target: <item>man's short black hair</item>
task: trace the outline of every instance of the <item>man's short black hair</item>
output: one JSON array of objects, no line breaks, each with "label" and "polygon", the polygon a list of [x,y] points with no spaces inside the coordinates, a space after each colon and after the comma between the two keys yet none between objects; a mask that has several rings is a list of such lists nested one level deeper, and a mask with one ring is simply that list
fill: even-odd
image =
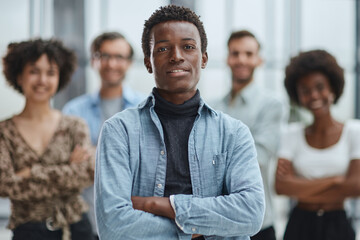
[{"label": "man's short black hair", "polygon": [[128,56],[131,61],[133,58],[134,52],[133,48],[126,38],[121,33],[117,32],[105,32],[101,34],[94,39],[91,45],[91,55],[94,56],[94,54],[95,54],[100,51],[101,45],[102,45],[104,41],[112,40],[123,39],[127,42],[130,48],[130,55]]},{"label": "man's short black hair", "polygon": [[71,76],[76,67],[76,57],[75,52],[65,47],[61,41],[56,39],[45,40],[41,39],[35,39],[9,44],[7,54],[3,58],[3,72],[9,85],[22,94],[23,94],[23,91],[17,80],[18,76],[22,73],[26,64],[35,62],[44,54],[47,56],[50,62],[54,62],[59,68],[59,82],[57,92],[64,88],[71,79]]},{"label": "man's short black hair", "polygon": [[143,52],[145,57],[150,57],[150,33],[152,28],[157,24],[169,21],[184,21],[189,22],[195,25],[199,32],[201,40],[201,49],[202,53],[205,53],[207,48],[207,37],[204,28],[203,24],[200,20],[198,15],[191,10],[191,9],[174,5],[170,5],[161,7],[152,14],[149,19],[145,21],[143,33],[142,38],[142,46]]},{"label": "man's short black hair", "polygon": [[285,75],[285,82],[284,80],[285,87],[290,98],[293,102],[299,105],[300,103],[297,91],[297,84],[298,80],[312,73],[320,72],[326,76],[328,80],[332,90],[335,96],[334,103],[336,103],[342,94],[344,86],[344,70],[338,64],[335,58],[331,54],[324,50],[313,50],[311,51],[303,52],[296,56],[291,59],[289,64],[286,68]]},{"label": "man's short black hair", "polygon": [[227,43],[228,45],[229,47],[229,45],[232,40],[239,39],[246,37],[250,37],[254,39],[256,40],[254,41],[256,41],[258,45],[258,49],[260,50],[261,46],[259,42],[255,36],[254,34],[247,30],[240,30],[242,31],[238,31],[232,32],[229,38]]}]

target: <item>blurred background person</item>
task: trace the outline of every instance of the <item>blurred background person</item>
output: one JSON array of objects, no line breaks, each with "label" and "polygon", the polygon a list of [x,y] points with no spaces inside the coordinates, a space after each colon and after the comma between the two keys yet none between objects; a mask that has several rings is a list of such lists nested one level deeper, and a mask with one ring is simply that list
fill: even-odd
[{"label": "blurred background person", "polygon": [[[145,96],[127,86],[123,82],[127,72],[132,63],[134,52],[132,47],[129,42],[125,39],[123,35],[117,32],[105,32],[94,39],[91,46],[91,59],[92,65],[98,72],[100,77],[101,83],[100,89],[94,93],[87,94],[77,97],[66,104],[63,109],[63,114],[79,116],[84,119],[90,128],[90,132],[92,145],[96,147],[101,127],[104,121],[116,113],[121,111],[129,107],[134,107],[143,100],[145,99]],[[89,214],[95,235],[97,236],[94,209],[94,192],[93,185],[85,190],[83,196],[90,207]]]},{"label": "blurred background person", "polygon": [[274,97],[274,93],[269,92],[262,88],[254,82],[254,73],[257,67],[262,64],[262,59],[260,55],[260,44],[253,34],[246,30],[232,32],[228,40],[228,51],[227,64],[231,70],[232,78],[232,86],[230,91],[221,101],[213,103],[214,108],[221,110],[233,117],[240,120],[248,126],[254,139],[258,156],[257,157],[259,163],[264,185],[266,201],[266,210],[264,220],[261,231],[250,239],[255,240],[275,240],[274,217],[272,201],[272,182],[270,167],[275,165],[271,164],[276,158],[276,154],[279,142],[281,124],[285,123],[284,112],[284,107],[280,100]]},{"label": "blurred background person", "polygon": [[133,107],[145,99],[145,96],[129,87],[124,84],[126,73],[131,66],[134,54],[133,48],[123,35],[117,32],[105,32],[94,39],[91,46],[91,61],[93,68],[97,70],[101,81],[100,89],[93,93],[82,95],[73,99],[66,104],[63,109],[63,113],[78,116],[82,118],[88,123],[90,130],[92,144],[96,146],[102,123],[111,116],[120,111],[129,107]]},{"label": "blurred background person", "polygon": [[53,96],[67,84],[76,66],[76,58],[74,52],[64,47],[60,41],[54,39],[48,40],[37,39],[9,44],[7,52],[3,59],[3,71],[8,83],[25,97],[25,107],[19,114],[0,122],[0,196],[10,198],[12,210],[8,227],[13,230],[13,239],[55,240],[84,239],[93,239],[90,223],[86,215],[87,206],[80,195],[82,190],[93,183],[93,154],[89,151],[90,141],[86,124],[78,118],[65,116],[59,111],[52,108],[50,102]]},{"label": "blurred background person", "polygon": [[334,239],[351,240],[355,239],[355,233],[344,211],[344,200],[349,197],[360,196],[359,182],[360,166],[360,122],[356,120],[348,120],[344,123],[338,121],[332,115],[330,107],[339,100],[344,88],[344,71],[338,64],[335,58],[327,52],[322,50],[314,50],[302,53],[291,59],[290,64],[286,67],[285,86],[290,99],[295,103],[305,108],[312,114],[313,120],[310,125],[299,123],[292,123],[284,133],[282,138],[276,175],[276,193],[286,195],[297,200],[297,204],[292,211],[288,221],[284,237],[285,240],[329,240]]}]

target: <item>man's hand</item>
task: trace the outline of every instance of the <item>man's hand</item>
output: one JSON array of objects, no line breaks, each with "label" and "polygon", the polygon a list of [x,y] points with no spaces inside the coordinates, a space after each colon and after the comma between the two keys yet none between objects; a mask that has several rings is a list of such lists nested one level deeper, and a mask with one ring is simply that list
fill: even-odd
[{"label": "man's hand", "polygon": [[201,234],[193,234],[192,237],[192,239],[195,238],[202,236]]},{"label": "man's hand", "polygon": [[175,213],[170,203],[170,202],[169,198],[165,197],[143,197],[133,196],[131,199],[133,204],[133,208],[139,210],[147,212],[172,219],[175,219]]},{"label": "man's hand", "polygon": [[[154,214],[160,216],[166,217],[174,220],[175,218],[175,213],[171,205],[170,200],[169,198],[165,197],[146,197],[132,196],[131,198],[133,206],[133,208],[139,210]],[[192,238],[200,237],[202,235],[198,234],[194,234],[193,233]]]}]

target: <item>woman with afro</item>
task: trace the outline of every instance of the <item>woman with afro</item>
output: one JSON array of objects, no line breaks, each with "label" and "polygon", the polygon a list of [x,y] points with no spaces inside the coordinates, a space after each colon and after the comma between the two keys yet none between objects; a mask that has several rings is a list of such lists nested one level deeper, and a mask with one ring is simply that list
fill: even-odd
[{"label": "woman with afro", "polygon": [[339,99],[343,91],[344,83],[344,73],[334,57],[324,50],[315,50],[301,53],[292,59],[286,69],[285,86],[290,99],[296,104],[308,110],[313,115],[313,121],[309,126],[299,123],[291,124],[282,136],[276,175],[276,190],[278,194],[286,195],[296,200],[297,204],[292,211],[284,235],[284,240],[355,240],[355,234],[344,210],[344,202],[346,198],[360,196],[360,122],[356,120],[349,120],[344,123],[337,121],[332,115],[330,109]]}]

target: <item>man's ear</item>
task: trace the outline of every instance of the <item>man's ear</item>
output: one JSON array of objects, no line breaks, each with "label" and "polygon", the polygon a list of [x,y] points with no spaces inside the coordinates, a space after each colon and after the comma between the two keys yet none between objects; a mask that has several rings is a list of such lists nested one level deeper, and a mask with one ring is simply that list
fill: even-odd
[{"label": "man's ear", "polygon": [[208,61],[208,56],[207,52],[206,52],[202,54],[202,58],[201,67],[203,69],[205,69],[206,66]]},{"label": "man's ear", "polygon": [[152,67],[149,57],[145,57],[144,60],[144,64],[149,74],[150,72],[150,74],[153,73]]},{"label": "man's ear", "polygon": [[101,66],[100,60],[92,57],[91,60],[91,65],[93,68],[97,70],[100,69],[100,64]]}]

